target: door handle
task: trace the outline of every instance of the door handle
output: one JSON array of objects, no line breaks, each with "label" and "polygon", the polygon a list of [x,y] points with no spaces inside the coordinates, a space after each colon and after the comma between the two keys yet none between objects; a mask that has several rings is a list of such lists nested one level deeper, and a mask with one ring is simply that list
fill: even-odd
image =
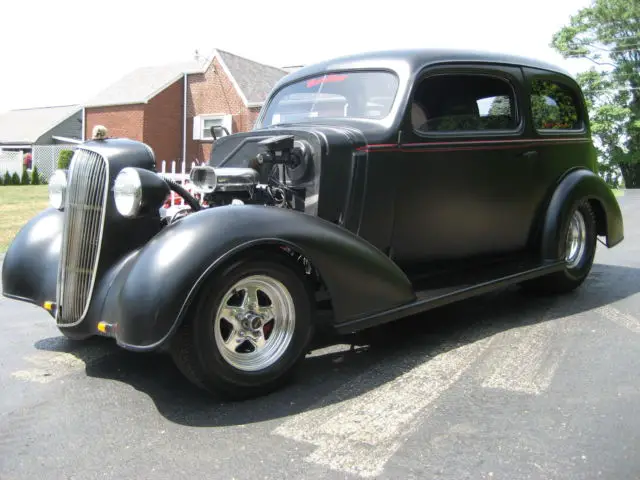
[{"label": "door handle", "polygon": [[522,157],[529,159],[534,158],[538,156],[538,151],[533,150],[531,151],[527,151],[521,154]]}]

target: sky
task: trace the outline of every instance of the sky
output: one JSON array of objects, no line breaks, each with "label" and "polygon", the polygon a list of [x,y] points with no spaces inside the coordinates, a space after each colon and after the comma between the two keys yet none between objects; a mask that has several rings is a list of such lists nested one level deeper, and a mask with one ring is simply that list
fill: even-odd
[{"label": "sky", "polygon": [[215,47],[261,62],[277,66],[304,65],[337,56],[365,51],[401,48],[470,48],[525,55],[555,63],[574,74],[589,67],[588,60],[564,60],[549,47],[553,33],[569,22],[570,16],[589,4],[589,0],[463,0],[394,0],[376,5],[372,0],[274,0],[267,2],[252,0],[214,1],[185,0],[164,3],[144,0],[114,0],[96,3],[76,0],[3,0],[0,34],[0,113],[13,109],[82,103],[135,68],[192,59],[196,50],[206,55]]}]

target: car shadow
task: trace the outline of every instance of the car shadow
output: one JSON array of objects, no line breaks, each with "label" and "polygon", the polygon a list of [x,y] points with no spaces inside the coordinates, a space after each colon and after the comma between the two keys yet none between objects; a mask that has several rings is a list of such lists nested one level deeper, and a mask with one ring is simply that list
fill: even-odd
[{"label": "car shadow", "polygon": [[[295,380],[287,386],[267,396],[243,401],[224,401],[192,386],[177,370],[168,355],[156,353],[134,353],[118,348],[112,340],[100,338],[78,343],[59,337],[44,339],[35,344],[36,348],[51,351],[62,351],[75,355],[86,363],[86,374],[92,377],[122,382],[148,395],[162,416],[178,424],[201,427],[240,425],[282,418],[359,396],[388,382],[439,354],[508,330],[586,312],[631,296],[640,292],[640,269],[611,265],[595,264],[588,280],[581,288],[570,294],[554,297],[539,297],[527,294],[515,287],[492,293],[378,327],[354,336],[330,336],[323,339],[304,361]],[[96,359],[96,349],[106,349],[106,354]],[[335,393],[340,387],[340,396]]]}]

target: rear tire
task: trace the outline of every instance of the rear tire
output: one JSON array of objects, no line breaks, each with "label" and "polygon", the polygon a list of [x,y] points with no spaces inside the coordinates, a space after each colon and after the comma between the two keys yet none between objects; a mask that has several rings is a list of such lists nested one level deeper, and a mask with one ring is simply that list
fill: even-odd
[{"label": "rear tire", "polygon": [[193,314],[178,331],[172,343],[171,353],[177,368],[196,386],[227,398],[242,399],[265,395],[279,388],[289,381],[305,355],[313,333],[315,309],[312,293],[299,267],[287,257],[265,260],[254,255],[235,261],[218,272],[202,286]]},{"label": "rear tire", "polygon": [[525,291],[542,294],[560,294],[572,292],[583,283],[591,271],[595,255],[597,243],[597,233],[595,217],[592,209],[587,201],[582,201],[575,206],[562,227],[558,245],[558,258],[564,258],[567,263],[563,270],[523,283],[522,286]]}]

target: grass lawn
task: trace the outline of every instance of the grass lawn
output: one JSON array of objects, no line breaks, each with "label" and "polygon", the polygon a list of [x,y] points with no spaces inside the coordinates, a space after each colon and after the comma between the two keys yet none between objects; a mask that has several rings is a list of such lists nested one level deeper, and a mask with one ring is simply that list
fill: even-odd
[{"label": "grass lawn", "polygon": [[41,185],[37,186],[0,186],[0,253],[4,253],[17,232],[29,219],[39,212],[48,207],[48,194],[47,185]]},{"label": "grass lawn", "polygon": [[620,196],[624,196],[624,190],[618,189],[612,189],[613,192],[616,197]]}]

